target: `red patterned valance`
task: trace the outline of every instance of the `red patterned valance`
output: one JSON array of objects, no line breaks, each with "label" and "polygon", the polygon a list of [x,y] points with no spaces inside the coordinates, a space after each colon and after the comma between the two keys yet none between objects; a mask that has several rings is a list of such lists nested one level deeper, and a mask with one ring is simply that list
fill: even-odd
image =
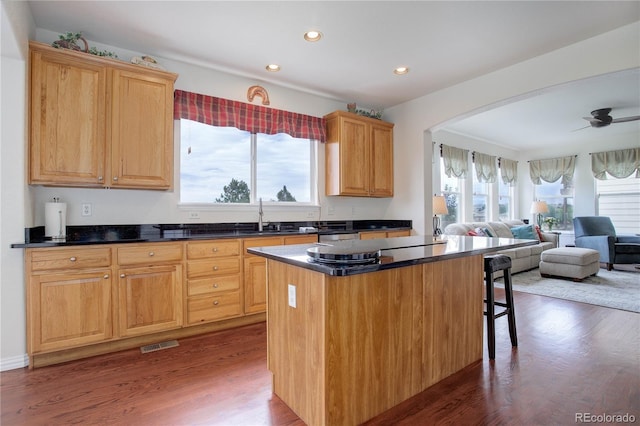
[{"label": "red patterned valance", "polygon": [[325,120],[321,118],[225,99],[180,90],[176,90],[174,96],[174,119],[183,118],[215,126],[226,127],[233,127],[253,133],[275,134],[280,133],[285,133],[297,138],[313,139],[325,142],[326,138],[325,129]]}]

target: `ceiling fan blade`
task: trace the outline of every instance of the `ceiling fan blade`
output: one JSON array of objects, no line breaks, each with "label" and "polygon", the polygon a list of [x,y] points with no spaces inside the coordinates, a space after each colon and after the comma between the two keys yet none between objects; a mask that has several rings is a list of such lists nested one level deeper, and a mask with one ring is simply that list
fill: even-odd
[{"label": "ceiling fan blade", "polygon": [[612,123],[616,123],[633,121],[640,120],[640,116],[628,116],[630,117],[625,117],[617,118],[612,120]]},{"label": "ceiling fan blade", "polygon": [[572,132],[574,132],[586,129],[592,127],[591,125],[587,125],[589,126],[585,126],[577,129],[572,130]]}]

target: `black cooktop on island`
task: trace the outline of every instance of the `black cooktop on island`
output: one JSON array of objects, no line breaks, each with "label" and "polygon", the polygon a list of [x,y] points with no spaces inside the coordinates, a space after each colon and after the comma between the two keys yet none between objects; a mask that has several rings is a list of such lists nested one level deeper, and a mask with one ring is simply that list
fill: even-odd
[{"label": "black cooktop on island", "polygon": [[[25,228],[25,242],[12,244],[12,248],[45,247],[109,243],[152,242],[197,239],[224,238],[239,238],[255,236],[276,235],[306,234],[310,233],[324,235],[364,231],[400,229],[412,229],[412,220],[352,220],[350,221],[316,221],[294,222],[271,222],[260,232],[257,222],[233,223],[176,224],[103,225],[73,226],[66,226],[66,238],[62,240],[52,240],[44,236],[44,226]],[[303,232],[300,228],[306,228]]]}]

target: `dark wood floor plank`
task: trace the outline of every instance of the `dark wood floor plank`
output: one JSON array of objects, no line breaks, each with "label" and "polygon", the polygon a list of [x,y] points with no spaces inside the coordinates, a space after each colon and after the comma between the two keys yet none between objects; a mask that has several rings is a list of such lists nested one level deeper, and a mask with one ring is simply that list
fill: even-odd
[{"label": "dark wood floor plank", "polygon": [[[368,425],[462,424],[494,425],[511,424],[574,424],[576,413],[607,414],[631,414],[640,423],[640,314],[551,298],[515,292],[519,348],[511,349],[506,319],[498,319],[496,329],[496,360],[489,362],[485,347],[485,358],[371,420]],[[304,424],[279,398],[271,393],[271,376],[266,367],[266,327],[263,323],[180,340],[180,346],[146,354],[136,349],[33,370],[21,369],[0,373],[1,425],[109,424],[146,425],[300,425]]]}]

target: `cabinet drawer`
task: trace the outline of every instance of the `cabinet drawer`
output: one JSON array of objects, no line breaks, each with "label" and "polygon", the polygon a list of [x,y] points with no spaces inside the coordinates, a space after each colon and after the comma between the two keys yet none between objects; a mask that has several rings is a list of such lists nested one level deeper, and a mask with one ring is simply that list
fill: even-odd
[{"label": "cabinet drawer", "polygon": [[187,254],[189,259],[199,259],[216,257],[235,256],[239,255],[240,249],[239,250],[240,245],[239,240],[213,240],[215,241],[199,242],[190,242],[187,246]]},{"label": "cabinet drawer", "polygon": [[106,247],[94,247],[96,248],[84,247],[81,249],[74,247],[75,248],[45,249],[35,249],[30,251],[31,267],[32,271],[71,269],[102,267],[109,267],[111,264],[111,249]]},{"label": "cabinet drawer", "polygon": [[144,264],[151,264],[173,262],[181,262],[183,253],[182,244],[177,243],[173,244],[152,244],[138,245],[131,247],[117,247],[117,259],[119,265]]},{"label": "cabinet drawer", "polygon": [[242,314],[242,310],[240,300],[240,291],[235,291],[212,296],[192,298],[188,300],[188,308],[187,320],[188,324],[195,324],[209,321],[218,320],[229,317],[238,316]]},{"label": "cabinet drawer", "polygon": [[191,280],[188,280],[188,296],[202,295],[209,293],[215,293],[224,291],[237,290],[240,288],[240,280],[239,273],[235,275],[232,275]]},{"label": "cabinet drawer", "polygon": [[287,245],[303,244],[318,243],[318,234],[312,234],[310,235],[304,235],[288,236],[284,237],[284,244]]},{"label": "cabinet drawer", "polygon": [[247,249],[251,247],[261,247],[283,245],[283,237],[262,237],[264,238],[259,238],[245,239],[243,242],[243,252],[244,256],[254,256],[253,254],[247,253]]},{"label": "cabinet drawer", "polygon": [[209,260],[193,261],[188,262],[187,269],[187,274],[188,278],[193,278],[213,276],[233,274],[240,273],[240,257],[229,257],[227,258],[213,259]]}]

